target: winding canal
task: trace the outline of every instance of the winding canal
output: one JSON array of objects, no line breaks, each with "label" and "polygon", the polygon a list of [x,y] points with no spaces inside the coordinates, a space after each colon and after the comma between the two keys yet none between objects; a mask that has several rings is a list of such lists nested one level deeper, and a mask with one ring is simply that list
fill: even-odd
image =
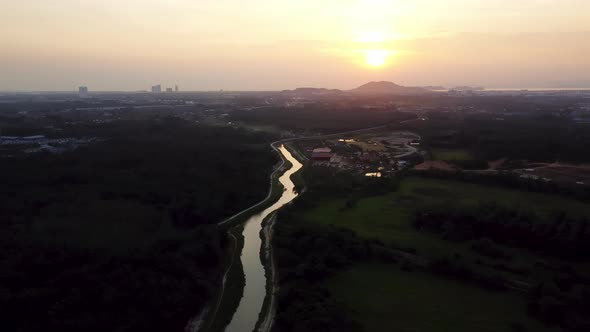
[{"label": "winding canal", "polygon": [[295,186],[291,178],[292,175],[302,168],[303,165],[296,159],[284,145],[274,149],[276,149],[280,152],[284,159],[291,163],[291,167],[280,176],[279,181],[284,188],[282,195],[274,204],[263,211],[252,216],[246,221],[243,232],[244,240],[244,245],[241,254],[241,261],[243,266],[245,277],[245,286],[243,296],[235,313],[234,314],[230,323],[225,330],[227,332],[246,332],[253,331],[258,320],[266,294],[266,284],[265,269],[261,261],[260,256],[262,242],[260,233],[262,229],[262,223],[265,218],[277,210],[297,197],[298,194],[293,190]]}]

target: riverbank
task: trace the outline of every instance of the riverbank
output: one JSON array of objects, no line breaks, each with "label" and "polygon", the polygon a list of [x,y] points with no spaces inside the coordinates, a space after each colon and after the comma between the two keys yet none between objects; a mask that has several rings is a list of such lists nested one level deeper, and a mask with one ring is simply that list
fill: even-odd
[{"label": "riverbank", "polygon": [[190,330],[186,329],[185,332],[209,331],[222,331],[230,321],[242,297],[245,281],[242,264],[239,255],[244,244],[243,229],[243,225],[238,225],[227,231],[232,242],[231,247],[227,254],[227,268],[219,285],[215,296],[216,300],[211,306],[207,307],[201,315],[200,324],[191,328]]},{"label": "riverbank", "polygon": [[[273,228],[276,221],[276,211],[263,220],[262,228],[260,235],[262,240],[262,244],[260,252],[261,261],[265,269],[266,282],[266,295],[255,329],[258,332],[268,332],[272,328],[276,311],[276,300],[279,289],[278,282],[277,264],[272,247],[272,242]],[[305,190],[305,183],[300,170],[291,176],[291,180],[294,184],[296,189],[302,194]],[[285,143],[286,147],[293,156],[301,162],[305,167],[309,161],[295,146]]]},{"label": "riverbank", "polygon": [[262,228],[263,221],[276,211],[292,201],[299,195],[295,189],[295,185],[291,178],[296,173],[304,166],[298,161],[284,144],[278,145],[278,143],[272,147],[278,149],[285,159],[291,163],[291,167],[286,169],[284,173],[278,179],[284,188],[281,195],[278,200],[269,207],[260,213],[254,215],[246,221],[243,234],[245,240],[241,255],[246,283],[244,290],[243,296],[238,307],[225,331],[229,332],[254,331],[267,294],[266,293],[267,286],[266,269],[261,260],[260,253],[260,249],[263,245],[262,239],[260,235]]},{"label": "riverbank", "polygon": [[[203,322],[199,330],[206,331],[223,331],[232,320],[243,297],[245,288],[244,271],[240,254],[245,248],[243,238],[244,228],[261,214],[268,215],[286,203],[280,200],[286,195],[286,189],[282,181],[287,181],[282,177],[293,168],[293,163],[299,164],[293,174],[303,166],[295,157],[291,156],[292,147],[287,148],[280,142],[275,142],[270,146],[281,155],[281,163],[270,176],[270,186],[269,193],[265,199],[257,204],[221,222],[218,226],[226,228],[236,237],[243,237],[232,249],[230,265],[223,277],[223,284],[215,302],[217,307]],[[294,184],[291,180],[292,174],[288,174],[288,180],[292,196]],[[259,261],[258,251],[259,245],[257,251],[257,260]],[[263,223],[261,219],[259,226]],[[289,154],[288,158],[284,155]],[[293,162],[288,160],[292,158]],[[271,208],[275,209],[269,212]]]},{"label": "riverbank", "polygon": [[[257,319],[251,327],[240,327],[237,331],[247,330],[268,331],[272,328],[275,307],[277,288],[275,263],[272,253],[272,231],[273,219],[268,217],[285,204],[290,203],[297,195],[305,190],[305,185],[300,170],[310,161],[298,150],[291,143],[297,140],[316,139],[335,137],[340,135],[367,132],[386,128],[386,125],[370,128],[362,129],[341,133],[310,137],[290,138],[274,142],[270,145],[281,157],[281,163],[270,176],[270,189],[266,198],[257,204],[221,222],[219,226],[227,228],[229,232],[234,232],[237,225],[249,224],[251,219],[263,214],[262,219],[258,220],[258,228],[256,234],[252,233],[252,237],[256,237],[257,246],[256,251],[257,259],[261,264],[264,283],[265,295],[260,306],[261,310],[254,315]],[[206,330],[215,332],[229,329],[230,331],[235,328],[218,322],[226,322],[228,318],[233,320],[238,308],[224,304],[228,302],[235,303],[236,299],[241,302],[245,296],[245,292],[232,291],[231,296],[225,285],[219,295],[220,308],[212,319],[211,329]],[[226,277],[230,275],[239,275],[238,269],[244,273],[243,264],[232,264],[224,277],[225,283],[239,282]],[[294,196],[284,202],[280,202],[286,191],[285,185],[281,182],[281,178],[291,170],[287,180]],[[243,254],[244,248],[243,244],[236,247],[233,257],[237,258],[239,253]],[[286,154],[298,164],[297,170],[292,171],[293,163],[289,159]],[[241,286],[248,287],[248,281],[242,282]],[[275,205],[279,205],[271,211],[266,211]]]}]

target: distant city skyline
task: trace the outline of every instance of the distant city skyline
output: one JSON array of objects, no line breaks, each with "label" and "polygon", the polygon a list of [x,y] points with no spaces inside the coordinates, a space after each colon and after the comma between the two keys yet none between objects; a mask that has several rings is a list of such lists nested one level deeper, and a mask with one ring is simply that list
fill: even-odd
[{"label": "distant city skyline", "polygon": [[183,91],[214,91],[219,89],[241,91],[280,90],[301,87],[353,88],[368,81],[385,80],[408,86],[437,85],[449,86],[478,85],[493,88],[590,88],[590,19],[590,2],[586,0],[549,0],[493,1],[377,0],[273,1],[267,0],[198,2],[186,0],[117,1],[111,0],[59,0],[0,1],[0,91],[74,91],[82,84],[94,91],[130,91],[147,90],[158,81],[165,87],[182,86]]}]

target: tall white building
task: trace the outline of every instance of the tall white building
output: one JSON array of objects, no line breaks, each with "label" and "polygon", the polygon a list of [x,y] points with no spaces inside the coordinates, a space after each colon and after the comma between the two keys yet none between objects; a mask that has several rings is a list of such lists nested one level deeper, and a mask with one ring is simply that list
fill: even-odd
[{"label": "tall white building", "polygon": [[153,85],[151,89],[152,93],[161,93],[162,91],[161,85],[155,85],[154,87]]},{"label": "tall white building", "polygon": [[87,98],[88,96],[88,88],[85,86],[80,86],[79,89],[79,97],[82,98]]}]

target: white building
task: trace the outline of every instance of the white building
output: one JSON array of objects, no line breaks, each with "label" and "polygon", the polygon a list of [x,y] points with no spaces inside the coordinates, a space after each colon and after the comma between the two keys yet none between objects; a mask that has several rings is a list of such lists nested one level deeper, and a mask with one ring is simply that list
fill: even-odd
[{"label": "white building", "polygon": [[80,86],[79,89],[79,97],[82,98],[87,98],[88,96],[88,88],[85,86]]}]

